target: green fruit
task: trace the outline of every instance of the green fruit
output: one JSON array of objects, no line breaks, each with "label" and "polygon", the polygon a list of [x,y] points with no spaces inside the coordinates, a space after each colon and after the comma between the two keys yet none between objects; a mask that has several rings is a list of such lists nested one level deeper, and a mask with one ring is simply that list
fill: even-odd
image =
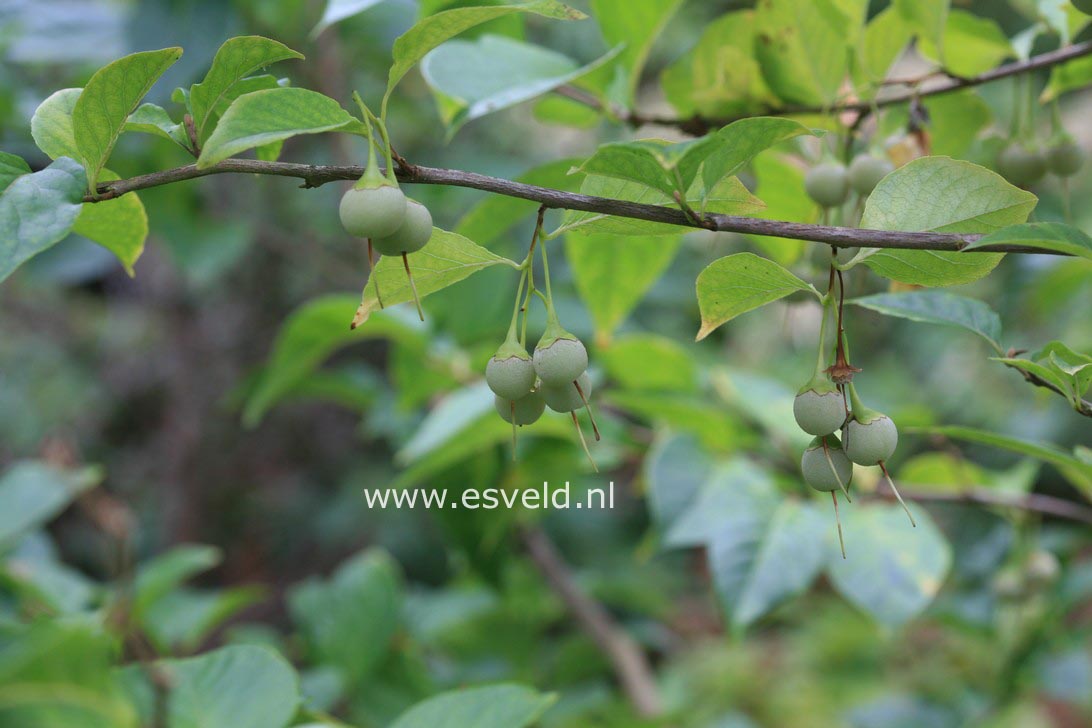
[{"label": "green fruit", "polygon": [[506,422],[520,426],[532,424],[540,418],[545,409],[545,400],[539,392],[531,392],[516,400],[510,400],[495,396],[495,409],[502,419]]},{"label": "green fruit", "polygon": [[822,206],[828,208],[838,207],[846,201],[849,191],[849,181],[845,167],[835,163],[823,163],[809,170],[805,177],[805,186],[807,194],[816,202]]},{"label": "green fruit", "polygon": [[1087,15],[1092,15],[1092,0],[1071,0],[1074,7],[1081,12]]},{"label": "green fruit", "polygon": [[850,185],[860,196],[868,196],[883,178],[894,170],[894,165],[887,159],[864,154],[860,154],[853,159],[848,170]]},{"label": "green fruit", "polygon": [[846,420],[845,403],[841,394],[828,378],[818,376],[800,390],[794,401],[793,410],[796,421],[802,430],[810,434],[819,436],[832,434],[842,427]]},{"label": "green fruit", "polygon": [[887,416],[876,412],[858,413],[854,407],[854,412],[845,429],[845,452],[850,461],[862,465],[875,465],[881,461],[886,461],[895,451],[898,439],[897,429],[893,421]]},{"label": "green fruit", "polygon": [[427,207],[413,199],[407,199],[404,217],[402,223],[393,233],[372,238],[373,248],[382,255],[393,256],[416,252],[426,245],[432,234],[432,217]]},{"label": "green fruit", "polygon": [[[845,454],[837,437],[833,435],[828,435],[824,438],[815,438],[804,452],[801,461],[801,469],[805,482],[814,489],[826,492],[834,491],[849,485],[853,472],[852,464]],[[825,451],[823,445],[824,439],[827,445]]]},{"label": "green fruit", "polygon": [[1047,171],[1045,159],[1038,151],[1020,143],[1014,142],[1003,149],[1000,153],[997,160],[997,167],[1000,174],[1013,184],[1022,187],[1028,187],[1041,180]]},{"label": "green fruit", "polygon": [[548,407],[556,412],[565,413],[577,410],[584,407],[584,398],[590,398],[592,390],[592,384],[589,376],[585,370],[575,381],[559,385],[543,385],[541,392]]},{"label": "green fruit", "polygon": [[487,364],[485,378],[490,389],[499,397],[506,400],[516,400],[525,396],[534,388],[536,376],[534,366],[530,356],[522,346],[513,342],[507,342],[500,347]]},{"label": "green fruit", "polygon": [[533,360],[535,371],[545,385],[554,386],[569,384],[578,379],[588,366],[588,355],[585,346],[571,334],[563,331],[556,335],[547,334],[539,342],[534,351]]},{"label": "green fruit", "polygon": [[1049,147],[1046,153],[1046,163],[1049,171],[1061,177],[1067,177],[1075,175],[1083,166],[1086,155],[1083,149],[1072,139],[1064,139]]},{"label": "green fruit", "polygon": [[396,231],[404,220],[407,208],[405,195],[397,187],[381,186],[376,188],[351,189],[343,195],[339,208],[339,214],[343,226],[350,235],[362,238],[374,238],[390,234]]}]

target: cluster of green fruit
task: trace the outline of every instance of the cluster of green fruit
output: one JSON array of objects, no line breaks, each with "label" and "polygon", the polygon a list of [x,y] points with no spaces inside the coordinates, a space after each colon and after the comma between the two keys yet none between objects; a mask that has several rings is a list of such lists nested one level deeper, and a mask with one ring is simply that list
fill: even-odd
[{"label": "cluster of green fruit", "polygon": [[[506,338],[486,364],[485,380],[495,396],[495,408],[499,416],[512,425],[514,458],[517,427],[533,424],[541,417],[547,407],[556,412],[570,414],[582,445],[593,467],[597,469],[589,451],[576,414],[582,407],[588,412],[596,440],[600,437],[589,401],[592,391],[592,382],[587,370],[589,362],[587,348],[577,337],[563,328],[553,304],[544,242],[542,249],[546,287],[545,301],[547,316],[547,325],[532,354],[526,348],[526,314],[534,289],[532,262],[535,245],[533,241],[517,291],[515,308]],[[521,335],[516,336],[521,312],[524,323]],[[535,237],[541,232],[541,222]],[[524,297],[524,282],[528,289]]]},{"label": "cluster of green fruit", "polygon": [[808,195],[821,206],[828,209],[840,207],[848,200],[851,191],[857,193],[862,199],[868,196],[885,176],[894,170],[894,165],[887,159],[866,153],[862,153],[853,158],[848,168],[840,163],[831,161],[821,163],[810,169],[805,176],[805,188]]},{"label": "cluster of green fruit", "polygon": [[[850,365],[847,356],[841,304],[835,306],[834,289],[835,272],[832,266],[831,282],[824,304],[816,369],[811,379],[799,389],[793,404],[794,418],[801,429],[814,437],[802,455],[801,468],[804,481],[816,491],[831,493],[837,519],[837,491],[841,491],[848,500],[854,465],[869,466],[879,465],[893,493],[906,511],[912,525],[916,525],[913,517],[893,484],[885,463],[893,454],[898,444],[898,430],[891,417],[863,405],[852,380],[859,369]],[[833,363],[828,367],[827,324],[832,317],[838,319]],[[839,522],[838,531],[844,557],[845,551]]]},{"label": "cluster of green fruit", "polygon": [[1063,133],[1058,135],[1044,147],[1030,145],[1020,141],[1012,141],[999,152],[997,159],[997,171],[1012,184],[1026,188],[1037,183],[1049,172],[1063,178],[1071,177],[1080,170],[1085,160],[1085,152],[1070,135]]},{"label": "cluster of green fruit", "polygon": [[[424,248],[432,236],[433,224],[431,213],[425,205],[406,196],[400,188],[393,170],[391,145],[383,122],[370,113],[357,96],[367,127],[369,148],[367,165],[362,176],[342,197],[339,207],[339,215],[343,227],[350,235],[367,240],[369,264],[374,267],[374,253],[389,257],[402,256],[419,315],[424,320],[407,256]],[[386,174],[380,171],[372,128],[373,119],[379,127],[387,159]],[[377,280],[376,290],[381,306],[381,300]]]}]

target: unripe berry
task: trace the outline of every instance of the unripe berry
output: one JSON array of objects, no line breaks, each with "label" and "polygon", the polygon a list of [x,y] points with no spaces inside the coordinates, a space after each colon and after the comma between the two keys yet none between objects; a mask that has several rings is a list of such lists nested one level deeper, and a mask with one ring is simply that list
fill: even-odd
[{"label": "unripe berry", "polygon": [[339,214],[343,227],[351,235],[362,238],[375,238],[393,234],[406,218],[406,197],[398,187],[387,185],[375,187],[349,189],[342,197],[339,208]]},{"label": "unripe berry", "polygon": [[883,178],[894,170],[894,166],[889,160],[867,154],[860,154],[853,159],[848,170],[850,185],[861,197],[869,195]]},{"label": "unripe berry", "polygon": [[1047,171],[1045,159],[1038,151],[1017,142],[1013,142],[1001,151],[997,160],[997,167],[1000,174],[1013,184],[1022,187],[1028,187],[1041,180]]},{"label": "unripe berry", "polygon": [[818,376],[802,388],[796,396],[793,406],[794,417],[801,429],[809,434],[820,436],[832,434],[842,427],[846,418],[845,403],[841,394],[828,378]]},{"label": "unripe berry", "polygon": [[522,346],[514,342],[507,342],[500,347],[487,364],[485,377],[488,385],[495,395],[505,400],[516,400],[525,396],[534,388],[536,376],[534,366],[530,356]]},{"label": "unripe berry", "polygon": [[898,439],[897,429],[893,421],[887,416],[876,412],[859,413],[855,410],[845,429],[845,453],[852,462],[862,465],[871,466],[887,460],[895,451]]},{"label": "unripe berry", "polygon": [[1083,166],[1086,155],[1084,151],[1074,140],[1067,138],[1053,144],[1046,152],[1046,162],[1050,172],[1061,177],[1067,177],[1075,175]]},{"label": "unripe berry", "polygon": [[495,397],[495,408],[497,412],[504,421],[519,426],[532,424],[540,418],[545,409],[545,401],[539,392],[531,392],[516,400],[508,400],[501,397]]},{"label": "unripe berry", "polygon": [[846,201],[849,191],[849,181],[845,167],[839,164],[827,162],[816,166],[809,170],[805,177],[805,188],[808,195],[816,202],[822,206],[828,208],[838,207]]},{"label": "unripe berry", "polygon": [[426,245],[432,235],[432,216],[426,206],[412,199],[407,199],[404,217],[400,226],[391,234],[372,238],[373,248],[382,255],[393,256],[416,252]]},{"label": "unripe berry", "polygon": [[587,372],[583,372],[574,382],[558,385],[543,385],[541,392],[548,407],[553,410],[560,413],[572,412],[583,407],[586,399],[591,397],[592,384]]},{"label": "unripe berry", "polygon": [[535,348],[533,359],[535,371],[545,385],[554,386],[569,384],[578,379],[588,366],[588,355],[584,344],[570,334],[563,332],[553,338],[543,337]]},{"label": "unripe berry", "polygon": [[831,434],[824,437],[816,437],[804,452],[801,461],[801,469],[805,482],[816,490],[826,492],[834,491],[849,485],[853,472],[852,464],[845,454],[837,437]]}]

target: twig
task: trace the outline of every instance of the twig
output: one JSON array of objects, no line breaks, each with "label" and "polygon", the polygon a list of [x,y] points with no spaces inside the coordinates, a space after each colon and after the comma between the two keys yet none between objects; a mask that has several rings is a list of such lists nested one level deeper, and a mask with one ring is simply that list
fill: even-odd
[{"label": "twig", "polygon": [[[777,107],[769,106],[747,114],[712,118],[699,115],[683,118],[648,116],[637,112],[613,113],[617,118],[634,127],[649,124],[674,127],[698,137],[742,118],[768,115],[819,114],[836,114],[844,112],[867,113],[873,109],[907,102],[916,97],[921,98],[954,92],[1009,77],[1050,67],[1092,54],[1092,40],[1038,55],[1026,60],[1003,65],[976,76],[965,78],[955,77],[943,71],[933,73],[929,76],[943,75],[946,80],[930,88],[920,89],[918,85],[928,79],[924,77],[915,82],[899,81],[892,82],[899,84],[908,83],[911,87],[906,90],[870,100],[863,100],[833,105],[828,107],[797,105]],[[598,110],[604,110],[598,100],[587,94],[574,95],[566,92],[566,96]]]},{"label": "twig", "polygon": [[620,628],[602,606],[579,589],[563,559],[545,532],[540,528],[532,526],[521,530],[521,537],[532,561],[580,625],[609,660],[624,691],[638,713],[645,717],[662,713],[662,702],[652,669],[646,657],[632,637]]},{"label": "twig", "polygon": [[[1021,374],[1025,380],[1035,386],[1044,388],[1054,392],[1062,396],[1072,407],[1077,413],[1087,417],[1092,417],[1092,402],[1079,397],[1074,402],[1068,394],[1049,381],[1043,379],[1037,375],[1018,366],[1007,362],[1002,362],[1006,366],[1015,370]],[[1017,352],[1011,350],[1008,354],[1010,358],[1016,356]]]},{"label": "twig", "polygon": [[[577,210],[689,227],[762,236],[780,237],[822,243],[838,248],[863,247],[916,250],[959,251],[982,236],[971,234],[883,231],[801,223],[707,213],[701,221],[691,220],[684,211],[671,207],[645,204],[562,191],[459,170],[414,166],[413,171],[399,170],[397,176],[400,182],[465,187],[538,202],[549,208]],[[358,179],[365,170],[359,166],[329,166],[241,159],[229,159],[207,168],[189,165],[120,180],[104,182],[99,185],[96,196],[85,196],[84,202],[97,202],[118,197],[127,193],[196,178],[225,173],[258,174],[299,178],[304,181],[303,188],[314,188],[330,182]],[[1040,249],[1010,244],[1000,244],[971,249],[968,253],[993,252],[1065,255]]]}]

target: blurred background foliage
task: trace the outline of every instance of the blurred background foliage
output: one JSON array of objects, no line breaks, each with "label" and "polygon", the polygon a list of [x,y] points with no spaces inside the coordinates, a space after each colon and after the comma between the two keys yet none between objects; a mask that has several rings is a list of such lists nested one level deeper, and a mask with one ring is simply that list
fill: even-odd
[{"label": "blurred background foliage", "polygon": [[[898,554],[937,560],[944,587],[917,607],[850,604],[841,594],[855,591],[833,575],[764,616],[744,617],[718,577],[716,559],[691,548],[694,524],[670,528],[714,469],[732,483],[810,499],[795,471],[802,440],[785,406],[812,366],[818,306],[785,300],[741,317],[698,346],[694,278],[709,262],[730,252],[752,250],[771,256],[815,283],[825,279],[827,251],[820,246],[699,232],[622,247],[606,267],[628,277],[659,270],[636,308],[593,318],[583,302],[612,281],[582,278],[559,252],[594,244],[577,235],[553,244],[557,306],[567,327],[590,343],[604,433],[596,476],[558,420],[522,434],[518,463],[510,463],[506,428],[493,417],[479,375],[507,326],[514,275],[498,266],[424,300],[425,325],[403,306],[377,316],[353,336],[344,331],[366,277],[367,260],[337,222],[338,184],[301,192],[292,180],[225,175],[141,192],[152,225],[148,246],[131,279],[107,251],[75,236],[33,260],[0,289],[0,462],[9,465],[0,487],[24,513],[52,488],[56,496],[33,520],[2,536],[0,684],[63,660],[90,687],[98,665],[152,655],[182,657],[226,644],[272,646],[299,668],[309,707],[361,726],[387,725],[411,704],[448,687],[499,681],[521,682],[560,697],[539,719],[544,726],[956,726],[1079,726],[1092,721],[1092,656],[1088,641],[1092,571],[1089,527],[1010,510],[930,504],[937,533],[866,521],[843,508],[850,571],[898,579]],[[133,51],[180,44],[186,52],[147,99],[168,106],[170,90],[199,80],[220,42],[237,34],[265,34],[303,52],[308,60],[277,66],[293,83],[348,102],[352,88],[375,100],[384,89],[392,41],[422,13],[458,2],[389,0],[311,37],[325,4],[306,0],[0,0],[0,146],[40,168],[48,162],[29,139],[28,118],[55,89],[80,85],[103,63]],[[1088,419],[994,361],[989,347],[967,332],[892,319],[854,306],[848,323],[865,398],[906,426],[968,425],[1071,449],[1092,446]],[[413,72],[393,98],[388,121],[397,149],[411,161],[514,178],[547,161],[585,158],[603,141],[631,138],[631,130],[577,113],[556,97],[467,122],[450,140],[427,82]],[[1033,350],[1057,338],[1079,351],[1092,351],[1092,262],[1011,255],[991,276],[955,291],[987,301],[1002,316],[1004,346]],[[516,533],[531,523],[551,534],[583,589],[601,601],[652,657],[668,718],[640,719],[616,687],[609,663],[573,621],[526,554]],[[985,446],[907,434],[891,467],[907,487],[955,493],[968,484],[1080,500],[1074,482],[1057,469]],[[360,494],[364,487],[514,487],[547,481],[584,488],[616,483],[614,510],[486,511],[368,510]],[[1015,83],[1003,82],[929,101],[936,152],[990,164],[1012,114]],[[689,113],[679,65],[713,19],[748,2],[686,2],[652,46],[635,106],[654,113]],[[512,258],[525,252],[535,207],[513,230],[490,230],[488,212],[463,216],[486,195],[454,187],[420,186],[410,192],[429,205],[436,222]],[[609,50],[595,22],[555,23],[510,17],[471,32],[521,36],[587,64]],[[774,218],[816,220],[794,162],[767,153],[743,176]],[[110,166],[124,177],[188,163],[183,151],[149,136],[124,135]],[[118,645],[77,618],[106,600],[105,586],[135,579],[132,633]],[[359,164],[365,149],[356,137],[332,135],[290,139],[283,160]],[[1035,2],[956,2],[1014,36],[1030,24]],[[1066,127],[1092,149],[1092,94],[1064,98]],[[727,522],[752,505],[731,486],[697,510]],[[1047,180],[1034,219],[1060,219],[1061,187]],[[859,267],[848,279],[850,296],[885,291],[889,284]],[[883,114],[877,139],[901,133],[905,112]],[[13,619],[26,613],[56,617],[35,623],[34,645]],[[834,522],[822,500],[819,545],[830,548]],[[1092,174],[1074,179],[1073,200],[1089,199]],[[1076,203],[1077,226],[1092,230],[1092,208]]]}]

